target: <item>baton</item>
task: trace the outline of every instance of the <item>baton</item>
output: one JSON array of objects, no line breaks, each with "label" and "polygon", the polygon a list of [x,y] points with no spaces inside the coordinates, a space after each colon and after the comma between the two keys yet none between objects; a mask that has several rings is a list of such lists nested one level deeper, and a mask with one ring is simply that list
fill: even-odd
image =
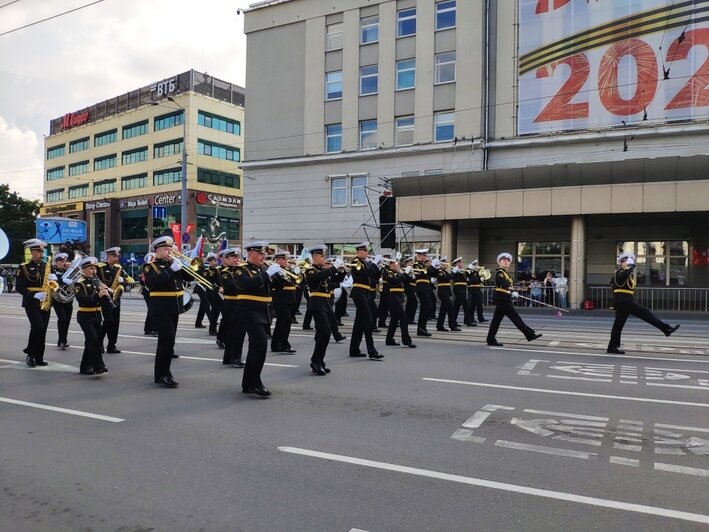
[{"label": "baton", "polygon": [[525,296],[522,296],[518,294],[516,298],[521,298],[544,306],[558,310],[564,312],[570,312],[566,309],[565,309],[552,305],[541,302]]}]

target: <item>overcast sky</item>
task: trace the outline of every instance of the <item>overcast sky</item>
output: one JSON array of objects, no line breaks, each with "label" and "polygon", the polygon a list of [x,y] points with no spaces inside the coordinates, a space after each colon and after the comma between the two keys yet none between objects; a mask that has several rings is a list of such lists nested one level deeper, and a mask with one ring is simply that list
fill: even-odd
[{"label": "overcast sky", "polygon": [[[193,68],[244,87],[245,81],[246,39],[243,33],[243,15],[237,15],[237,8],[246,8],[253,0],[104,0],[99,3],[60,17],[0,36],[0,183],[9,184],[12,190],[29,199],[41,199],[42,191],[44,138],[49,132],[50,120]],[[31,23],[90,3],[94,0],[0,0],[0,30],[0,34]]]}]

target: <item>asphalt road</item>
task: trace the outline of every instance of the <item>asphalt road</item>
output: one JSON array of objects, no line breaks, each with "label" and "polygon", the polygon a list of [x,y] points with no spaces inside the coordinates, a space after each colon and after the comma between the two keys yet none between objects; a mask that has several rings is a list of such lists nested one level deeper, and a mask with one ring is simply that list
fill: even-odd
[{"label": "asphalt road", "polygon": [[154,338],[142,336],[143,300],[124,300],[118,355],[104,355],[109,372],[99,378],[78,375],[83,335],[73,320],[67,352],[56,349],[56,317],[50,323],[45,368],[28,368],[22,361],[29,326],[16,294],[0,296],[0,520],[1,531],[112,530],[445,531],[498,530],[709,530],[709,329],[706,315],[680,319],[681,329],[670,338],[631,318],[624,333],[626,356],[605,356],[611,317],[592,313],[557,318],[551,313],[526,314],[524,319],[545,336],[530,344],[506,321],[498,337],[506,346],[492,349],[484,345],[486,325],[416,340],[417,350],[383,346],[383,334],[375,341],[385,357],[382,361],[349,358],[346,344],[331,343],[326,360],[333,373],[324,377],[314,376],[308,367],[313,335],[294,326],[292,339],[297,355],[269,354],[262,378],[274,395],[264,400],[240,393],[241,370],[221,365],[221,353],[204,329],[193,329],[196,308],[181,317],[173,373],[181,386],[173,390],[152,384]]}]

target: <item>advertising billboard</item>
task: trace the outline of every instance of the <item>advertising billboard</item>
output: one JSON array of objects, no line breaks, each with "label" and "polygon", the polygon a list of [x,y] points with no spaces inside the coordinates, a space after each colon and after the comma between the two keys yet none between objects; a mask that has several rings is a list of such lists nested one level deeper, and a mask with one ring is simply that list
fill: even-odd
[{"label": "advertising billboard", "polygon": [[709,116],[709,0],[519,0],[518,71],[518,134],[539,134],[562,131],[607,128],[644,122],[660,123],[672,121],[701,119]]},{"label": "advertising billboard", "polygon": [[49,244],[60,244],[75,240],[82,241],[86,241],[87,237],[86,223],[85,221],[59,217],[39,218],[36,219],[36,237],[45,241]]}]

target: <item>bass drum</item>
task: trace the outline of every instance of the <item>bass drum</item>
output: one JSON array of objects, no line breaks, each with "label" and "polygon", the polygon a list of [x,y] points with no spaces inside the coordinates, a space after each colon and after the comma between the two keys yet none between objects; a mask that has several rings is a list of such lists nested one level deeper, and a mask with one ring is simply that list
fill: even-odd
[{"label": "bass drum", "polygon": [[184,292],[182,296],[182,301],[183,305],[182,309],[182,313],[184,313],[190,310],[193,305],[193,299],[191,294],[187,292]]}]

